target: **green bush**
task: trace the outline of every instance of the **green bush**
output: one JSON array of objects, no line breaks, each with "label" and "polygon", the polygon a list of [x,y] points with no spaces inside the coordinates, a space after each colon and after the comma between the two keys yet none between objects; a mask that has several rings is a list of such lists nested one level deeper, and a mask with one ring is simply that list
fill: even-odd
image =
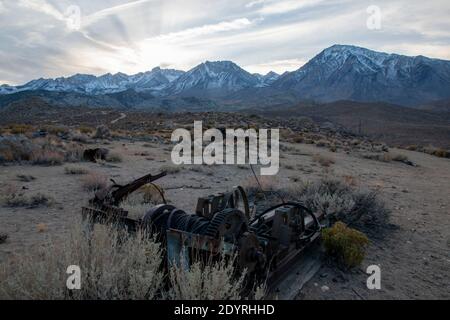
[{"label": "green bush", "polygon": [[337,222],[330,228],[325,228],[322,232],[323,243],[327,253],[331,256],[337,258],[339,262],[349,268],[359,266],[362,262],[365,256],[367,246],[369,241],[366,235],[361,232],[351,228],[347,227],[347,225],[341,222]]}]

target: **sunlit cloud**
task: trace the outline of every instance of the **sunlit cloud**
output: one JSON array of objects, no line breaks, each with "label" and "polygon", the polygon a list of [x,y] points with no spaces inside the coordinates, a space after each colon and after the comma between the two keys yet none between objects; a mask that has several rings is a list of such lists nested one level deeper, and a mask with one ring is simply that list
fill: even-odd
[{"label": "sunlit cloud", "polygon": [[231,21],[222,22],[215,24],[211,24],[184,30],[167,34],[160,35],[147,41],[165,41],[169,42],[180,41],[188,39],[207,35],[211,35],[219,32],[223,32],[242,29],[249,26],[253,23],[246,18],[242,18]]},{"label": "sunlit cloud", "polygon": [[19,0],[18,3],[19,6],[39,12],[51,16],[56,19],[59,20],[63,21],[65,19],[64,15],[51,4],[45,0]]},{"label": "sunlit cloud", "polygon": [[273,0],[271,1],[263,1],[264,5],[258,12],[262,14],[278,14],[285,13],[309,6],[317,5],[324,0]]},{"label": "sunlit cloud", "polygon": [[[36,78],[66,76],[77,72],[96,74],[122,72],[130,74],[149,70],[156,66],[161,66],[187,70],[206,60],[231,60],[251,72],[266,73],[270,71],[281,73],[297,69],[325,48],[334,44],[353,44],[381,51],[410,55],[423,55],[438,58],[450,59],[450,3],[446,0],[431,0],[424,2],[405,0],[362,0],[358,1],[342,0],[221,0],[215,1],[193,0],[80,0],[76,1],[81,13],[80,28],[69,28],[67,21],[67,9],[76,2],[71,0],[28,0],[8,1],[0,0],[0,67],[1,83],[20,84]],[[381,30],[368,30],[366,22],[368,17],[367,6],[376,4],[381,10]]]}]

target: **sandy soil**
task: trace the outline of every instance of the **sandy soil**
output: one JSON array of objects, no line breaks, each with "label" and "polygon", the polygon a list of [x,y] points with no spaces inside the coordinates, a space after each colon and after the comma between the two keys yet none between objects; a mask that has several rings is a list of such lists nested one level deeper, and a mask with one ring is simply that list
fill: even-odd
[{"label": "sandy soil", "polygon": [[[276,179],[279,184],[292,184],[295,177],[304,180],[314,180],[328,175],[337,177],[352,176],[360,187],[380,190],[383,198],[392,212],[391,223],[396,225],[385,238],[372,239],[368,254],[360,269],[350,272],[339,271],[325,264],[299,295],[299,299],[446,299],[450,299],[450,199],[449,194],[450,160],[410,151],[393,150],[405,155],[418,166],[414,167],[398,162],[380,162],[342,153],[332,153],[325,149],[305,144],[296,144],[290,152],[284,152],[281,160],[282,166]],[[25,165],[0,166],[0,189],[14,184],[30,193],[42,192],[54,196],[56,204],[48,208],[12,208],[0,207],[0,231],[9,234],[8,242],[0,245],[0,262],[9,256],[43,242],[49,236],[64,236],[72,217],[80,214],[81,207],[92,195],[83,190],[81,183],[82,176],[64,174],[64,166],[46,167]],[[158,184],[167,189],[168,198],[176,205],[188,211],[194,211],[197,197],[225,190],[252,177],[249,168],[223,165],[193,171],[188,168],[162,179]],[[155,145],[150,147],[142,142],[115,141],[104,146],[122,154],[124,159],[121,163],[104,165],[92,163],[81,163],[76,165],[97,172],[101,172],[118,181],[125,182],[151,172],[156,174],[162,166],[170,164],[170,145]],[[373,264],[380,265],[382,274],[382,290],[367,290],[365,268]],[[336,163],[327,168],[323,168],[313,160],[313,154],[323,154],[334,159]],[[30,182],[19,182],[17,174],[33,175],[36,179]]]}]

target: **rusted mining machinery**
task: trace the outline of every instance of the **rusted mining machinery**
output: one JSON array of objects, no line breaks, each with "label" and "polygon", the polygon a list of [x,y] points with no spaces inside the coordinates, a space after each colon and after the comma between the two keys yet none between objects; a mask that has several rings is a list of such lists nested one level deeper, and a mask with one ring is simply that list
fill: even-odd
[{"label": "rusted mining machinery", "polygon": [[120,203],[129,195],[144,185],[149,184],[165,176],[165,172],[156,175],[147,175],[123,186],[114,183],[109,189],[98,192],[90,202],[90,206],[82,208],[83,218],[93,223],[112,223],[125,228],[130,232],[134,232],[142,228],[156,233],[166,249],[167,265],[176,264],[186,266],[194,259],[200,256],[217,257],[221,255],[236,256],[237,267],[248,270],[249,275],[257,279],[268,279],[269,284],[275,282],[278,277],[288,269],[291,261],[299,257],[306,248],[319,237],[323,216],[315,214],[298,202],[284,202],[269,208],[251,218],[247,195],[242,187],[237,187],[229,192],[199,198],[195,212],[191,214],[165,202],[162,191],[161,195],[164,203],[154,206],[144,213],[141,219],[132,219],[127,216],[128,212],[120,208]]}]

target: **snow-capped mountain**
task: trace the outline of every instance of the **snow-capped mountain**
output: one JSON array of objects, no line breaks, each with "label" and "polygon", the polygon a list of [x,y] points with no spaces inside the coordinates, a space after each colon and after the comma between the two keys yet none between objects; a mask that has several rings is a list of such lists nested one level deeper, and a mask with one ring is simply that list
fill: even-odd
[{"label": "snow-capped mountain", "polygon": [[340,100],[371,101],[382,101],[407,105],[411,105],[428,101],[441,99],[450,96],[450,61],[432,59],[421,56],[413,57],[377,52],[359,47],[344,45],[335,45],[324,50],[302,67],[296,71],[285,74],[272,84],[274,88],[291,91],[305,99],[310,99],[323,102]]},{"label": "snow-capped mountain", "polygon": [[265,75],[252,74],[230,61],[205,62],[186,72],[177,70],[156,68],[150,71],[128,76],[122,73],[108,74],[97,77],[92,75],[80,74],[64,78],[34,80],[24,85],[15,87],[6,85],[0,86],[0,95],[7,95],[25,91],[46,91],[97,96],[132,91],[145,94],[146,99],[151,96],[162,98],[190,97],[216,99],[246,102],[258,100],[270,101],[274,103],[284,97],[289,101],[310,100],[321,102],[329,102],[339,100],[350,100],[368,102],[386,102],[409,106],[413,106],[450,98],[450,61],[428,58],[423,56],[411,57],[395,54],[388,54],[350,45],[335,45],[324,50],[296,71],[286,72],[281,75],[271,72]]},{"label": "snow-capped mountain", "polygon": [[280,75],[272,71],[271,71],[265,75],[254,73],[253,75],[258,78],[259,82],[260,83],[256,86],[259,87],[268,87],[280,77]]},{"label": "snow-capped mountain", "polygon": [[247,72],[231,61],[220,61],[210,62],[208,61],[199,65],[182,75],[171,84],[168,90],[171,94],[198,93],[199,91],[214,90],[223,92],[221,93],[234,92],[245,88],[256,87],[259,83],[259,79],[255,76]]},{"label": "snow-capped mountain", "polygon": [[135,74],[130,76],[123,73],[110,74],[110,73],[97,77],[93,75],[82,74],[78,74],[66,78],[62,77],[54,79],[42,79],[33,80],[21,86],[16,87],[2,86],[0,90],[0,94],[5,94],[23,91],[35,91],[39,90],[61,92],[72,92],[95,95],[122,92],[133,88],[135,91],[160,90],[164,88],[184,73],[183,71],[168,69],[162,69],[158,67],[148,72]]}]

